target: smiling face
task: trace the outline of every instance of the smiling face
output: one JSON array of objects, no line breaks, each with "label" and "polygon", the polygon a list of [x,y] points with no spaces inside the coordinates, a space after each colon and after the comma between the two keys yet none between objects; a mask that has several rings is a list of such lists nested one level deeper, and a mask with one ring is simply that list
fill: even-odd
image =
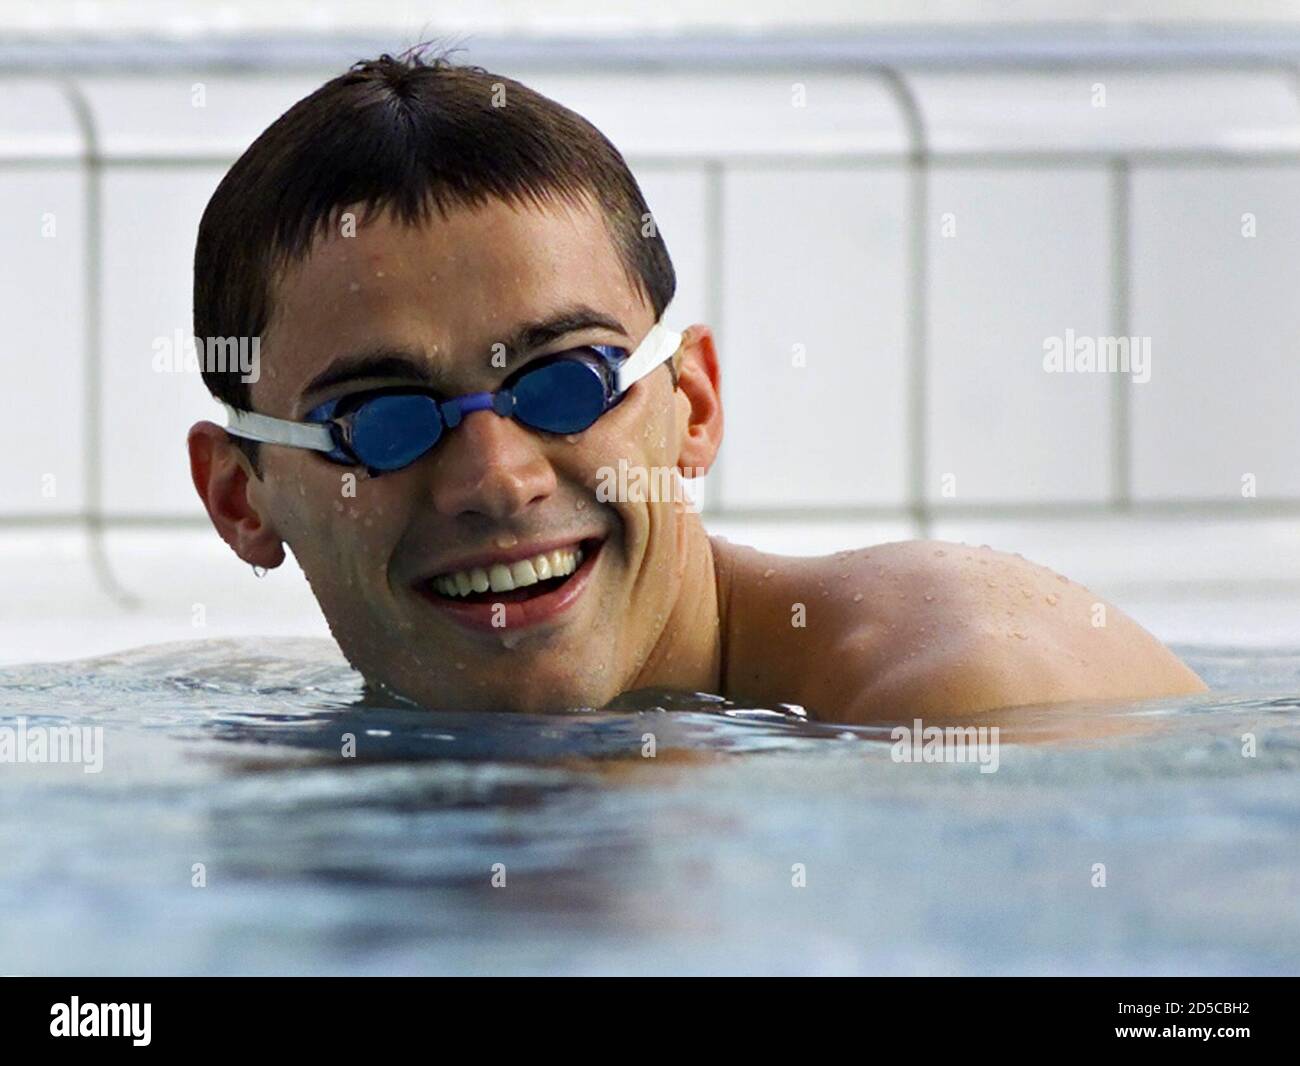
[{"label": "smiling face", "polygon": [[[489,411],[475,411],[413,465],[375,478],[309,451],[272,445],[260,447],[262,478],[247,481],[247,498],[263,525],[292,548],[345,655],[367,678],[431,707],[524,710],[603,704],[633,684],[661,641],[683,591],[686,525],[699,519],[666,502],[599,502],[596,488],[620,462],[648,470],[704,464],[689,442],[692,404],[662,366],[633,386],[625,399],[580,435],[547,435]],[[358,224],[355,235],[323,238],[276,283],[273,319],[263,339],[263,373],[251,392],[253,410],[295,421],[326,400],[385,385],[429,384],[445,397],[498,388],[512,370],[540,356],[596,343],[633,350],[654,323],[654,312],[629,278],[599,214],[585,206],[516,207],[493,200],[408,228],[379,213]],[[308,391],[312,382],[359,354],[402,353],[423,378],[389,367]],[[461,589],[480,568],[495,592],[465,597],[450,594],[459,570]],[[545,568],[543,555],[556,577],[512,592],[500,590],[502,573],[524,582]],[[499,353],[523,332],[532,336],[504,368]],[[576,574],[562,573],[582,553]]]}]

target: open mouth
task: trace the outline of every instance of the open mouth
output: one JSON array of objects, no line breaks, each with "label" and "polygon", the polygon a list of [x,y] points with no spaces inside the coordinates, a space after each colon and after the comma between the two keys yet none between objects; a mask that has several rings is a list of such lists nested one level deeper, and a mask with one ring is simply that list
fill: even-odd
[{"label": "open mouth", "polygon": [[601,538],[591,538],[509,563],[500,563],[436,575],[425,582],[421,590],[429,598],[449,606],[504,603],[508,604],[539,600],[560,590],[591,563],[603,544]]}]

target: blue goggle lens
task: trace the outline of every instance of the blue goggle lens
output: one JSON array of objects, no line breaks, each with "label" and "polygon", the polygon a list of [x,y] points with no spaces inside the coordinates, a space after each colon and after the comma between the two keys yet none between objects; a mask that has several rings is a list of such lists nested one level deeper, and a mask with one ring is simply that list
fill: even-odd
[{"label": "blue goggle lens", "polygon": [[350,445],[357,456],[369,469],[383,471],[397,470],[413,463],[435,445],[442,433],[442,422],[436,401],[428,395],[390,395],[374,397],[359,406],[352,421]]},{"label": "blue goggle lens", "polygon": [[553,433],[576,433],[590,428],[605,410],[606,383],[594,365],[579,359],[556,360],[523,375],[510,388],[515,400],[514,417],[532,428]]}]

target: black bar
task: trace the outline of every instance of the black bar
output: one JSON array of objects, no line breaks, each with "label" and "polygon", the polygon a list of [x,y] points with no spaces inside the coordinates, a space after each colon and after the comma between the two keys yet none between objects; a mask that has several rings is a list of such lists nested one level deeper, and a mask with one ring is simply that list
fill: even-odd
[{"label": "black bar", "polygon": [[[12,1050],[40,1053],[74,1048],[94,1054],[111,1044],[130,1054],[193,1052],[361,1052],[414,1043],[431,1052],[476,1036],[484,1049],[573,1045],[597,1035],[661,1034],[667,1052],[689,1031],[719,1044],[783,1036],[802,1041],[808,1051],[826,1045],[828,1024],[843,1029],[836,1042],[888,1034],[920,1050],[1118,1050],[1126,1044],[1136,1051],[1172,1050],[1181,1054],[1196,1046],[1246,1056],[1281,1052],[1294,1042],[1293,1023],[1299,981],[1294,978],[878,978],[720,981],[637,979],[509,979],[510,989],[488,978],[15,978],[0,979],[0,1017],[8,1062],[38,1061],[12,1057]],[[80,1027],[116,1020],[126,1035],[52,1035],[52,1026],[69,1021],[75,995]],[[136,1013],[100,1012],[102,1004],[135,1005]],[[845,993],[854,1008],[846,1018],[835,1005]],[[658,983],[647,1000],[632,986]],[[148,1005],[147,1045],[134,1043],[144,1032],[144,1004]],[[1212,1029],[1210,1039],[1179,1030]]]}]

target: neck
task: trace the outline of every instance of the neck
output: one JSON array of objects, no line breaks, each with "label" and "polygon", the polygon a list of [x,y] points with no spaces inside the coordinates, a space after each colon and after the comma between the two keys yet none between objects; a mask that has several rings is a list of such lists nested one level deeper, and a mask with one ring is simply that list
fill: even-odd
[{"label": "neck", "polygon": [[679,550],[675,600],[650,654],[632,682],[629,689],[654,688],[725,695],[731,573],[730,544],[711,540],[696,513],[686,513],[678,527]]}]

